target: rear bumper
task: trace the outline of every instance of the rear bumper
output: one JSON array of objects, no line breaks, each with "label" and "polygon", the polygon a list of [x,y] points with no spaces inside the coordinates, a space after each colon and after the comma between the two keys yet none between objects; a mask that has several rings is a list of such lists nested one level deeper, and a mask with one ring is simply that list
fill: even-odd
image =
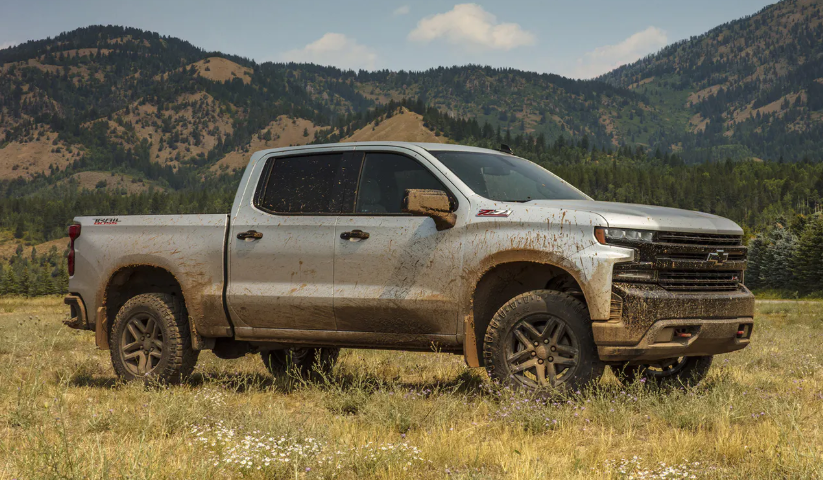
[{"label": "rear bumper", "polygon": [[673,293],[657,286],[644,286],[629,284],[615,284],[613,289],[612,316],[608,322],[593,322],[593,333],[601,360],[609,362],[642,362],[684,356],[698,356],[722,354],[745,348],[749,344],[753,326],[754,296],[744,287],[732,292],[713,293],[709,292]]},{"label": "rear bumper", "polygon": [[70,318],[64,321],[64,324],[71,328],[83,330],[92,330],[89,324],[88,317],[84,302],[80,296],[75,294],[68,294],[64,299],[64,303],[70,307]]}]

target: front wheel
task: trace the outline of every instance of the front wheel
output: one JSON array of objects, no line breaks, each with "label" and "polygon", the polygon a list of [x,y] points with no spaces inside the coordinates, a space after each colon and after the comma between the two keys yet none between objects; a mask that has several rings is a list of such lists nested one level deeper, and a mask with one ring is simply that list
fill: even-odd
[{"label": "front wheel", "polygon": [[629,384],[641,379],[645,379],[659,386],[692,386],[701,382],[707,375],[713,360],[713,356],[700,356],[698,357],[681,357],[663,360],[651,364],[616,366],[611,367],[616,376],[625,384]]},{"label": "front wheel", "polygon": [[291,348],[289,349],[267,350],[261,351],[261,356],[264,364],[271,374],[276,376],[293,369],[303,378],[309,378],[314,373],[330,373],[341,351],[337,348]]},{"label": "front wheel", "polygon": [[552,388],[563,390],[576,390],[600,379],[605,367],[598,356],[592,333],[588,311],[584,304],[570,295],[555,291],[539,290],[519,295],[508,302],[496,313],[487,330],[484,343],[484,361],[490,377],[502,384],[533,389]]}]

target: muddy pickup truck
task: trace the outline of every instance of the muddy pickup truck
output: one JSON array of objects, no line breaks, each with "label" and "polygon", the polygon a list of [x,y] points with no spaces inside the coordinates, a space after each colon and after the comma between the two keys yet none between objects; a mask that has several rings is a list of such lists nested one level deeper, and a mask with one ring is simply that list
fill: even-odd
[{"label": "muddy pickup truck", "polygon": [[695,382],[707,374],[713,356],[747,347],[753,328],[753,296],[743,283],[747,252],[740,228],[732,221],[710,214],[667,208],[595,201],[542,167],[514,155],[503,145],[500,151],[453,145],[391,142],[371,142],[282,148],[254,153],[246,169],[229,215],[179,215],[78,217],[70,228],[71,246],[69,255],[71,327],[94,331],[98,348],[109,349],[116,374],[126,380],[146,378],[177,383],[193,371],[200,351],[209,350],[222,359],[258,353],[273,373],[288,368],[306,374],[332,367],[341,347],[461,353],[470,367],[485,367],[493,380],[519,387],[578,388],[599,378],[607,365],[629,382],[641,374],[655,382]]}]

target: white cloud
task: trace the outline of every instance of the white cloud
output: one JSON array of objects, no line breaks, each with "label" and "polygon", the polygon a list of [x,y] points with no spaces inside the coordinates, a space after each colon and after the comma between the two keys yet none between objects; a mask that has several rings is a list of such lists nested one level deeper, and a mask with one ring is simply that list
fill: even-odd
[{"label": "white cloud", "polygon": [[396,16],[406,15],[410,13],[410,7],[407,5],[403,5],[394,10],[393,15]]},{"label": "white cloud", "polygon": [[374,70],[377,56],[373,49],[359,43],[354,39],[350,38],[343,34],[330,32],[325,34],[319,39],[301,48],[284,52],[281,56],[282,60],[287,61],[313,63],[324,65],[331,65],[346,69],[359,69]]},{"label": "white cloud", "polygon": [[512,23],[498,23],[494,15],[486,11],[478,4],[457,4],[453,9],[447,12],[426,17],[419,21],[415,29],[409,33],[408,39],[417,42],[426,43],[436,39],[445,38],[449,43],[471,48],[481,48],[501,50],[509,50],[517,47],[535,44],[536,38],[532,33],[521,28],[520,24]]},{"label": "white cloud", "polygon": [[1,50],[13,47],[17,45],[19,43],[17,42],[12,41],[8,41],[6,42],[0,43],[0,50]]},{"label": "white cloud", "polygon": [[578,59],[574,75],[579,78],[592,78],[608,72],[618,67],[635,61],[668,45],[668,38],[666,32],[656,27],[650,27],[632,35],[618,44],[599,47],[592,51],[585,54],[582,58]]}]

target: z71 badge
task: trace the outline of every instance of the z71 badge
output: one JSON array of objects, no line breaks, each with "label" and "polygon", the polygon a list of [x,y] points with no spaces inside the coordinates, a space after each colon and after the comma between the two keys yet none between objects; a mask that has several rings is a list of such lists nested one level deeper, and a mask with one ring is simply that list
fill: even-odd
[{"label": "z71 badge", "polygon": [[506,217],[511,216],[512,210],[501,210],[485,209],[481,209],[476,216],[481,217]]},{"label": "z71 badge", "polygon": [[94,225],[115,225],[119,223],[119,218],[95,218],[94,221]]}]

